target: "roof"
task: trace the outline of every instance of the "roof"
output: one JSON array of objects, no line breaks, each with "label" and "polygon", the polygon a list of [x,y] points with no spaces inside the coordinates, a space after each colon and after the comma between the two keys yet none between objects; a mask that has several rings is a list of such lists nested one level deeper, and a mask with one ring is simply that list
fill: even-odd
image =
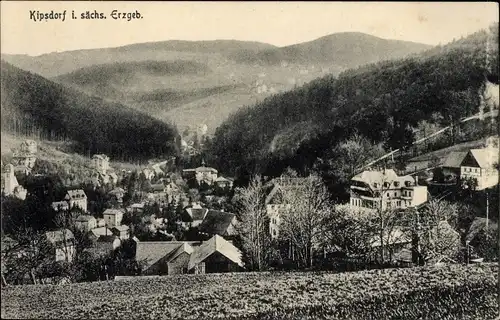
[{"label": "roof", "polygon": [[186,210],[193,221],[199,220],[203,220],[209,210],[206,208],[186,208]]},{"label": "roof", "polygon": [[189,255],[190,255],[194,252],[194,248],[189,244],[190,243],[184,242],[176,249],[170,253],[166,259],[169,262],[173,260],[179,256],[181,254],[185,252],[186,253]]},{"label": "roof", "polygon": [[196,265],[202,262],[214,253],[217,252],[221,254],[239,266],[243,267],[243,263],[241,259],[241,253],[239,249],[219,235],[215,235],[210,239],[200,245],[192,254],[190,258],[188,266],[188,270],[192,269]]},{"label": "roof", "polygon": [[483,168],[490,168],[494,166],[494,164],[498,163],[498,149],[490,148],[485,148],[481,149],[471,149],[470,152],[477,162],[480,167]]},{"label": "roof", "polygon": [[231,213],[213,210],[209,210],[205,217],[205,218],[199,227],[200,232],[210,234],[227,235],[229,227],[233,224],[235,219],[235,215]]},{"label": "roof", "polygon": [[49,231],[45,233],[45,234],[48,241],[54,244],[64,241],[73,240],[74,236],[71,230],[67,229],[61,229],[63,230]]},{"label": "roof", "polygon": [[216,173],[219,172],[215,169],[210,167],[200,166],[195,169],[196,172],[209,172]]},{"label": "roof", "polygon": [[[398,228],[394,228],[390,234],[389,235],[386,231],[384,235],[384,240],[385,244],[393,245],[397,244],[401,244],[410,242],[411,240],[403,231]],[[372,247],[378,247],[381,245],[380,242],[380,235],[376,235],[372,237],[371,242]]]},{"label": "roof", "polygon": [[109,160],[109,157],[103,154],[97,154],[93,155],[93,158],[96,158],[105,160]]},{"label": "roof", "polygon": [[92,219],[96,219],[92,216],[88,215],[80,215],[80,217],[79,215],[75,221],[80,222],[87,222],[91,220]]},{"label": "roof", "polygon": [[73,190],[68,190],[67,192],[67,196],[72,199],[79,199],[86,198],[86,196],[85,192],[81,189],[77,189]]},{"label": "roof", "polygon": [[123,214],[123,211],[116,209],[106,209],[103,213],[103,215],[112,215]]},{"label": "roof", "polygon": [[[401,186],[404,186],[404,182],[409,182],[414,185],[415,181],[414,178],[410,176],[398,176],[393,169],[387,169],[382,171],[374,170],[366,170],[356,175],[352,179],[352,181],[357,181],[362,182],[367,184],[373,188],[382,188],[382,184],[387,182],[393,185],[394,182],[398,182],[401,183]],[[377,184],[377,186],[374,185]]]},{"label": "roof", "polygon": [[164,191],[165,189],[165,185],[163,184],[152,184],[151,186],[151,190],[156,191]]},{"label": "roof", "polygon": [[69,208],[69,206],[68,202],[64,201],[57,201],[59,202],[54,202],[51,204],[52,208],[57,209],[60,207],[63,208]]},{"label": "roof", "polygon": [[143,203],[135,203],[131,205],[130,208],[140,208],[140,209],[144,208],[145,204]]},{"label": "roof", "polygon": [[443,167],[454,168],[460,168],[461,164],[467,153],[466,151],[460,152],[461,151],[457,151],[455,152],[451,152],[447,157],[444,162]]},{"label": "roof", "polygon": [[125,190],[119,187],[115,188],[113,190],[109,191],[109,194],[113,194],[113,195],[121,193],[125,193]]},{"label": "roof", "polygon": [[[476,217],[471,224],[469,228],[469,230],[466,236],[466,241],[472,241],[480,232],[485,230],[486,226],[486,223],[487,219],[482,217]],[[497,223],[496,223],[490,219],[489,219],[488,223],[488,227],[490,230],[494,230],[498,228],[498,227]]]},{"label": "roof", "polygon": [[122,225],[118,226],[115,226],[110,229],[114,230],[112,229],[117,230],[121,232],[130,230],[128,229],[130,228],[126,225]]},{"label": "roof", "polygon": [[97,242],[113,243],[117,237],[116,236],[111,234],[112,235],[102,235],[98,237]]},{"label": "roof", "polygon": [[100,228],[95,228],[89,231],[98,238],[101,236],[106,235],[112,235],[112,231],[109,229],[105,227],[98,227]]},{"label": "roof", "polygon": [[136,249],[136,260],[139,264],[144,263],[143,267],[143,271],[149,269],[153,265],[166,256],[171,254],[183,244],[182,242],[162,241],[158,241],[156,242],[138,242]]},{"label": "roof", "polygon": [[400,251],[395,255],[395,259],[402,262],[412,262],[412,251],[408,249],[405,248]]},{"label": "roof", "polygon": [[229,179],[222,176],[220,176],[214,181],[219,182],[231,182],[233,181]]}]

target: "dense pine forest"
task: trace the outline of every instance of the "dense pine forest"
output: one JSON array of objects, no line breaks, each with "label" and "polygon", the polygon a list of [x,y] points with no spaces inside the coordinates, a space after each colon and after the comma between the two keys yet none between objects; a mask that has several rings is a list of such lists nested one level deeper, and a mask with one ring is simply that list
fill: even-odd
[{"label": "dense pine forest", "polygon": [[[254,106],[244,108],[234,114],[218,128],[209,151],[212,161],[220,168],[231,172],[241,178],[257,173],[272,176],[279,175],[287,165],[305,173],[316,166],[318,158],[332,155],[331,151],[355,134],[366,143],[388,150],[406,147],[415,141],[418,130],[424,127],[443,127],[455,123],[461,118],[478,113],[484,104],[482,93],[487,82],[498,83],[498,23],[487,30],[480,31],[469,36],[429,50],[422,54],[404,59],[377,63],[346,71],[337,77],[327,76],[313,81],[292,91],[270,97]],[[480,123],[466,129],[470,131],[465,139],[474,139],[486,134]]]},{"label": "dense pine forest", "polygon": [[128,161],[145,159],[178,153],[178,147],[175,142],[178,135],[175,127],[118,103],[108,102],[100,98],[89,96],[50,81],[40,76],[22,70],[2,61],[1,92],[2,131],[22,135],[36,136],[41,139],[72,141],[74,151],[83,154],[105,153],[118,160]]}]

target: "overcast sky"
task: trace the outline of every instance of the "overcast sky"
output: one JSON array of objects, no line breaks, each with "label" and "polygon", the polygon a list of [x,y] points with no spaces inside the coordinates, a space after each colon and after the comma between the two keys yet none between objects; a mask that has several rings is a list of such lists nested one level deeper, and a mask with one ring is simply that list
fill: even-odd
[{"label": "overcast sky", "polygon": [[[1,52],[37,55],[49,52],[120,46],[133,43],[168,40],[202,40],[229,39],[259,41],[281,46],[308,41],[333,33],[351,31],[363,32],[383,38],[405,40],[435,45],[446,43],[463,35],[467,35],[498,21],[498,3],[448,3],[402,3],[289,2],[127,2],[110,1],[106,2],[27,2],[1,1]],[[67,10],[66,21],[37,22],[30,20],[30,9],[46,12]],[[71,20],[69,16],[72,9],[78,14],[87,10],[103,12],[109,17],[105,20]],[[128,21],[112,19],[109,15],[114,8],[124,12],[140,11],[144,19]]]}]

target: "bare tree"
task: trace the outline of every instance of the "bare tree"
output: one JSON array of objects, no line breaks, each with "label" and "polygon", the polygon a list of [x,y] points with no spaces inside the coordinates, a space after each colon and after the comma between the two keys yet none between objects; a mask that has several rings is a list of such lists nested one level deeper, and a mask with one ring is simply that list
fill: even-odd
[{"label": "bare tree", "polygon": [[254,176],[247,188],[240,188],[236,190],[236,197],[239,208],[239,222],[236,227],[241,237],[244,251],[249,255],[252,266],[258,270],[262,270],[265,266],[266,262],[266,254],[269,248],[270,241],[269,226],[269,219],[266,212],[264,187],[259,176]]},{"label": "bare tree", "polygon": [[281,217],[280,230],[279,234],[282,239],[290,241],[295,248],[302,265],[312,267],[313,265],[313,251],[321,242],[322,236],[325,232],[324,227],[324,223],[331,208],[327,189],[320,177],[316,175],[311,175],[306,178],[300,179],[298,184],[296,180],[292,185],[282,187],[282,199],[286,209]]}]

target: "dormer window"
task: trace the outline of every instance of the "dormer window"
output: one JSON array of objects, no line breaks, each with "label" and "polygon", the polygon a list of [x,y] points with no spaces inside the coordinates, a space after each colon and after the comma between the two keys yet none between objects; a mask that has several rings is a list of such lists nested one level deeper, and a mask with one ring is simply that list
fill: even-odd
[{"label": "dormer window", "polygon": [[410,187],[411,183],[410,181],[405,181],[405,185],[406,187]]},{"label": "dormer window", "polygon": [[400,183],[397,181],[395,181],[394,184],[395,187],[399,187]]},{"label": "dormer window", "polygon": [[391,185],[387,182],[384,182],[384,187],[387,188]]},{"label": "dormer window", "polygon": [[373,183],[374,188],[378,188],[378,183]]}]

